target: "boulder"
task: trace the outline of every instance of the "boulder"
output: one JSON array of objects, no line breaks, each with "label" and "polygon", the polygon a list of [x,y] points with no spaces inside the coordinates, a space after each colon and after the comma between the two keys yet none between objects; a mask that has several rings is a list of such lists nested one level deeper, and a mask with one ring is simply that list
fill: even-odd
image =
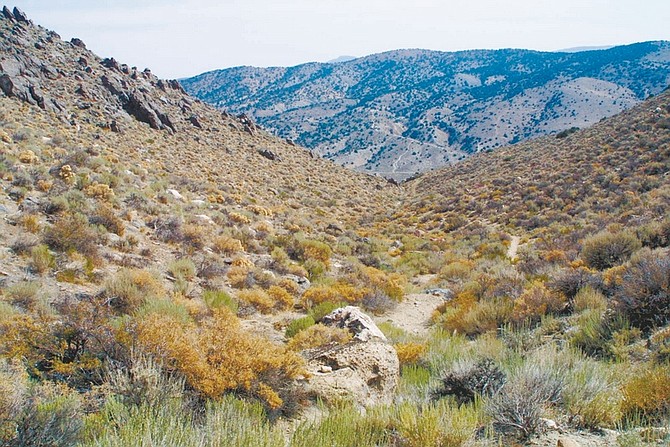
[{"label": "boulder", "polygon": [[84,49],[86,49],[86,45],[85,44],[81,39],[74,37],[70,41],[73,46],[78,47]]},{"label": "boulder", "polygon": [[260,155],[272,161],[281,161],[281,159],[278,154],[268,149],[261,149],[257,151]]},{"label": "boulder", "polygon": [[351,342],[341,345],[330,345],[305,351],[301,354],[307,359],[307,370],[310,375],[305,385],[308,394],[327,402],[335,402],[343,400],[349,400],[364,407],[382,403],[390,403],[398,383],[400,366],[396,351],[387,341],[370,317],[365,314],[357,307],[349,306],[334,311],[321,320],[322,324],[349,329],[354,337]]},{"label": "boulder", "polygon": [[386,337],[376,325],[372,319],[359,308],[354,306],[349,306],[337,309],[324,317],[321,321],[323,325],[349,329],[355,341],[356,340],[366,342],[372,339],[378,339],[382,341],[386,341]]},{"label": "boulder", "polygon": [[376,339],[368,342],[354,341],[343,345],[329,346],[302,352],[307,360],[307,370],[310,375],[305,391],[310,395],[330,403],[345,400],[350,400],[361,406],[366,407],[381,403],[390,403],[398,383],[399,373],[399,363],[396,351],[391,345],[383,341]]},{"label": "boulder", "polygon": [[15,17],[7,6],[4,6],[2,11],[5,18],[11,20],[15,20]]},{"label": "boulder", "polygon": [[14,17],[16,21],[28,23],[30,21],[29,20],[26,14],[21,10],[14,6],[13,11],[13,17]]}]

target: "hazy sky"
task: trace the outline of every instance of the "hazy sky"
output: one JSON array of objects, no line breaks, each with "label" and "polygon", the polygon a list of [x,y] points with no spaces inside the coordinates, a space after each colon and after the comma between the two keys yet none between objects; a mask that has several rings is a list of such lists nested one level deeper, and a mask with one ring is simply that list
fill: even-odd
[{"label": "hazy sky", "polygon": [[103,57],[114,56],[119,62],[143,68],[148,67],[158,76],[164,78],[186,77],[214,69],[242,65],[269,66],[298,64],[311,61],[327,61],[342,55],[360,56],[400,48],[421,48],[445,51],[486,48],[528,48],[540,50],[553,50],[581,46],[621,44],[650,40],[670,40],[670,0],[310,0],[13,0],[33,21],[57,32],[65,39],[80,37],[92,51]]}]

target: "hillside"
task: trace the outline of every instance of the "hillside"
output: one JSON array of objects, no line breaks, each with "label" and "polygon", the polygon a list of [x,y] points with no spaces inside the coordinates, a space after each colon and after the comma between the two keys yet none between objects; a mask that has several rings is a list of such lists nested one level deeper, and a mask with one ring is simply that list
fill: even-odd
[{"label": "hillside", "polygon": [[186,95],[176,83],[92,54],[78,38],[66,43],[53,32],[32,24],[22,11],[4,9],[0,15],[0,384],[0,444],[10,446],[377,447],[604,446],[655,446],[670,443],[670,183],[670,91],[665,91],[587,129],[548,136],[475,156],[400,185],[348,170],[261,130],[249,118],[227,115]]},{"label": "hillside", "polygon": [[312,63],[288,68],[239,67],[211,72],[180,81],[189,93],[222,109],[249,115],[274,133],[293,140],[342,165],[399,179],[462,159],[471,154],[575,127],[584,128],[628,108],[669,85],[670,47],[669,42],[647,42],[601,50],[557,53],[510,49],[466,51],[451,53],[422,50],[398,50],[335,64]]}]

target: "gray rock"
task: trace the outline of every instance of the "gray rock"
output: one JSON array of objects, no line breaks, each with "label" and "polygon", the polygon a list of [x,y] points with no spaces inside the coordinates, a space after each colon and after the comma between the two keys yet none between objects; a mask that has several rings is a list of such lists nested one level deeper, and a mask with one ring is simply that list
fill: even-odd
[{"label": "gray rock", "polygon": [[328,326],[343,328],[347,329],[352,333],[354,340],[366,342],[375,339],[386,341],[385,336],[370,317],[362,311],[359,307],[353,306],[347,306],[335,310],[321,319],[321,324]]},{"label": "gray rock", "polygon": [[21,10],[14,6],[13,11],[13,15],[16,21],[28,23],[30,21],[29,20],[26,14]]},{"label": "gray rock", "polygon": [[272,161],[281,161],[281,159],[279,155],[272,151],[268,149],[261,149],[257,151],[260,155]]},{"label": "gray rock", "polygon": [[424,293],[436,296],[442,297],[443,301],[448,301],[452,299],[454,295],[453,291],[449,289],[439,288],[434,288],[430,289],[426,289]]}]

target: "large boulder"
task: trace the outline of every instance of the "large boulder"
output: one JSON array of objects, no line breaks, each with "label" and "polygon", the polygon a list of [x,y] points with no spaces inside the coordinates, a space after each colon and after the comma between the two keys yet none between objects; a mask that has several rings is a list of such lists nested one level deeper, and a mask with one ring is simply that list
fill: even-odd
[{"label": "large boulder", "polygon": [[310,377],[306,384],[306,390],[309,394],[326,402],[349,400],[361,406],[365,407],[381,403],[390,403],[398,383],[399,373],[399,361],[395,349],[387,342],[385,337],[372,320],[358,308],[349,306],[334,311],[322,319],[321,324],[350,329],[354,340],[343,345],[331,345],[305,351],[303,355],[307,360],[307,367]]},{"label": "large boulder", "polygon": [[354,306],[349,306],[337,309],[324,317],[321,321],[323,325],[349,329],[352,334],[354,339],[360,341],[368,341],[375,338],[386,342],[386,337],[376,325],[372,319],[359,308]]}]

